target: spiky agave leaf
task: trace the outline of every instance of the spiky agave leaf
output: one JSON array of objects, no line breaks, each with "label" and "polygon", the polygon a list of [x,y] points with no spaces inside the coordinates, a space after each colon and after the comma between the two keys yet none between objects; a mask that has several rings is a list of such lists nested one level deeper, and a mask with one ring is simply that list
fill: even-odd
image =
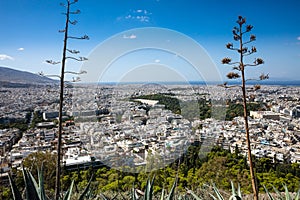
[{"label": "spiky agave leaf", "polygon": [[70,200],[71,198],[72,192],[74,185],[74,180],[73,180],[68,190],[65,195],[63,200]]},{"label": "spiky agave leaf", "polygon": [[[44,186],[44,173],[43,175],[44,167],[44,163],[42,163],[41,168],[40,170],[39,168],[37,169],[38,175],[38,194],[41,200],[48,200],[48,198],[46,196]],[[30,174],[32,178],[33,179],[34,179],[31,173]]]},{"label": "spiky agave leaf", "polygon": [[218,200],[215,196],[210,193],[209,192],[209,196],[214,200]]},{"label": "spiky agave leaf", "polygon": [[100,193],[100,196],[102,200],[108,200],[108,199],[104,194]]},{"label": "spiky agave leaf", "polygon": [[23,176],[25,184],[26,192],[26,199],[35,200],[40,200],[38,193],[38,185],[33,177],[30,172],[23,167]]},{"label": "spiky agave leaf", "polygon": [[288,200],[292,200],[292,198],[288,190],[287,185],[284,184],[283,187],[284,185],[285,193],[285,199]]},{"label": "spiky agave leaf", "polygon": [[234,184],[231,180],[232,194],[229,199],[230,200],[242,200],[242,197],[240,189],[240,185],[238,185],[238,192],[236,192],[236,190],[234,186]]},{"label": "spiky agave leaf", "polygon": [[224,200],[223,196],[221,194],[215,184],[213,182],[213,189],[219,200]]},{"label": "spiky agave leaf", "polygon": [[234,185],[233,181],[231,181],[232,195],[235,196],[236,194],[235,186]]},{"label": "spiky agave leaf", "polygon": [[[38,196],[40,200],[46,200],[41,196],[41,192],[40,187],[38,182],[37,184],[37,182],[30,171],[26,170],[28,175],[30,178],[34,186]],[[40,174],[39,169],[38,170],[38,179],[40,179],[40,176],[39,178]]]},{"label": "spiky agave leaf", "polygon": [[147,200],[151,198],[148,196],[152,195],[150,193],[151,188],[150,190],[151,186],[151,184],[149,179],[148,177],[147,181],[144,193],[144,198],[142,199]]},{"label": "spiky agave leaf", "polygon": [[198,200],[202,200],[200,197],[195,194],[192,190],[190,190],[186,191],[194,197],[194,199]]},{"label": "spiky agave leaf", "polygon": [[165,189],[163,187],[160,200],[164,200],[165,193]]},{"label": "spiky agave leaf", "polygon": [[120,194],[121,198],[121,199],[126,200],[126,199],[122,193],[121,192],[117,192]]},{"label": "spiky agave leaf", "polygon": [[15,200],[23,200],[22,197],[22,196],[16,185],[11,176],[11,174],[9,174],[9,180],[12,192],[13,198]]},{"label": "spiky agave leaf", "polygon": [[84,197],[84,198],[89,199],[98,199],[97,196],[96,187],[95,186],[93,187],[90,186],[90,188],[87,193]]},{"label": "spiky agave leaf", "polygon": [[89,191],[91,183],[94,177],[94,175],[93,173],[89,181],[87,186],[85,188],[81,195],[80,194],[79,200],[83,200],[88,191]]},{"label": "spiky agave leaf", "polygon": [[144,196],[144,200],[152,200],[153,192],[153,186],[155,175],[150,182],[150,180],[148,177],[147,183],[145,189]]},{"label": "spiky agave leaf", "polygon": [[268,190],[265,185],[263,185],[264,189],[265,189],[266,193],[270,200],[275,200],[273,196],[272,196]]},{"label": "spiky agave leaf", "polygon": [[239,182],[238,184],[238,196],[240,196],[242,198],[241,188]]},{"label": "spiky agave leaf", "polygon": [[178,200],[190,200],[194,200],[194,198],[192,199],[187,195],[186,194],[184,195],[180,195],[178,198]]},{"label": "spiky agave leaf", "polygon": [[300,194],[300,188],[297,192],[296,197],[295,195],[295,200],[299,200]]},{"label": "spiky agave leaf", "polygon": [[277,195],[279,200],[283,200],[283,198],[281,194],[277,188],[272,185],[273,189]]},{"label": "spiky agave leaf", "polygon": [[131,191],[131,200],[137,200],[136,193],[136,189],[133,187]]},{"label": "spiky agave leaf", "polygon": [[174,198],[175,191],[177,183],[177,177],[174,181],[173,185],[169,194],[167,198],[167,200],[173,200]]},{"label": "spiky agave leaf", "polygon": [[237,195],[233,195],[228,199],[231,200],[241,200],[243,199],[239,196]]}]

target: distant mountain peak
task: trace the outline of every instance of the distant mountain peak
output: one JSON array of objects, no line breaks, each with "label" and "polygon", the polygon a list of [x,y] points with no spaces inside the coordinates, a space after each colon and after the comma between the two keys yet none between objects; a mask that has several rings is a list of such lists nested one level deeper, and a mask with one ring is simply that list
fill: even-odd
[{"label": "distant mountain peak", "polygon": [[36,74],[24,71],[22,71],[0,66],[0,82],[3,83],[15,83],[20,84],[39,85],[53,84],[57,83],[57,80],[54,80],[47,77],[40,76]]}]

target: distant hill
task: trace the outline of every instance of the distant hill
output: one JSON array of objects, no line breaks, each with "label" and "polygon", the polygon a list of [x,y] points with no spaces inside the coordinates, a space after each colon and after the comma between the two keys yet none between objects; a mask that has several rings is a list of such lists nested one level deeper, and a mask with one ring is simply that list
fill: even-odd
[{"label": "distant hill", "polygon": [[39,75],[24,71],[21,71],[9,68],[4,67],[0,67],[0,86],[7,86],[5,87],[13,86],[20,87],[24,86],[37,85],[42,85],[53,84],[57,83],[57,80],[55,80],[45,77],[39,76]]}]

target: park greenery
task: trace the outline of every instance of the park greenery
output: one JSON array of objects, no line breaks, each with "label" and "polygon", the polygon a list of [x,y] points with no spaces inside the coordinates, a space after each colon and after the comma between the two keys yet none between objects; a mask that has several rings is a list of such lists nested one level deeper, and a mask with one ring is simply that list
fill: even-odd
[{"label": "park greenery", "polygon": [[31,111],[28,111],[26,114],[25,118],[15,119],[4,118],[0,118],[0,129],[16,128],[20,130],[21,131],[26,131],[28,129],[28,125],[30,122],[31,115]]},{"label": "park greenery", "polygon": [[[155,177],[153,181],[153,190],[154,194],[160,194],[163,190],[170,191],[176,179],[176,193],[182,195],[186,194],[188,190],[194,191],[197,195],[201,195],[205,186],[215,184],[225,195],[229,193],[232,187],[231,182],[240,186],[242,194],[249,195],[252,191],[248,164],[247,163],[247,158],[239,153],[238,149],[233,153],[216,146],[207,154],[203,154],[201,146],[197,146],[191,145],[186,153],[175,162],[163,168],[149,172],[145,172],[141,171],[137,173],[122,171],[108,167],[94,168],[92,166],[87,169],[70,171],[64,169],[62,173],[61,185],[64,192],[68,190],[73,181],[78,191],[83,191],[91,179],[90,186],[95,194],[101,194],[111,197],[118,194],[129,194],[133,186],[141,191],[145,190],[149,177]],[[271,192],[275,188],[280,191],[284,191],[286,186],[289,192],[296,192],[299,190],[300,174],[300,163],[279,162],[275,158],[254,158],[255,162],[255,166],[258,182],[258,186],[260,193],[265,193],[266,189]],[[37,152],[26,158],[23,163],[24,168],[31,172],[33,176],[37,179],[39,166],[43,165],[44,183],[46,193],[49,197],[53,196],[55,183],[55,161],[56,155],[49,152]],[[15,171],[15,182],[18,188],[24,188],[24,182],[21,171]],[[7,198],[11,197],[11,193],[6,189]]]},{"label": "park greenery", "polygon": [[[140,99],[157,100],[159,104],[165,105],[165,108],[170,110],[176,114],[180,114],[186,119],[192,120],[195,119],[204,119],[213,117],[215,119],[231,121],[234,117],[243,116],[244,110],[243,105],[241,102],[229,100],[222,102],[215,102],[210,99],[205,99],[207,98],[202,97],[196,100],[181,101],[174,96],[169,94],[162,94],[155,94],[136,96],[131,98],[131,100]],[[250,111],[266,110],[266,104],[262,102],[248,102],[247,105],[248,116],[250,113]],[[150,110],[150,106],[146,109]]]},{"label": "park greenery", "polygon": [[139,99],[156,100],[157,100],[159,104],[161,104],[165,106],[165,109],[171,110],[172,112],[177,114],[181,114],[180,101],[171,94],[162,94],[158,93],[160,94],[153,94],[137,96],[132,97],[131,100]]}]

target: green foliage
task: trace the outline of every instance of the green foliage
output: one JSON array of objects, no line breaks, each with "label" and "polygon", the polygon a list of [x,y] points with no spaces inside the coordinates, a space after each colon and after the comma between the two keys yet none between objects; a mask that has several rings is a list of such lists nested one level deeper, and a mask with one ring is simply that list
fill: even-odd
[{"label": "green foliage", "polygon": [[[132,98],[132,100],[137,99],[145,99],[158,100],[160,105],[161,104],[165,105],[165,108],[170,110],[174,113],[181,114],[185,118],[190,120],[195,119],[204,119],[213,117],[213,118],[221,120],[227,120],[231,120],[235,117],[239,116],[243,116],[243,105],[239,102],[227,101],[227,105],[225,109],[224,102],[213,102],[210,100],[206,100],[206,98],[200,98],[197,100],[184,101],[180,101],[171,95],[163,94],[152,94],[150,95],[144,95]],[[251,102],[247,104],[248,116],[250,111],[265,110],[266,107],[264,103],[260,102]]]},{"label": "green foliage", "polygon": [[22,131],[22,132],[27,131],[31,116],[31,112],[30,110],[26,110],[29,111],[26,114],[24,119],[21,118],[21,119],[8,118],[4,117],[5,118],[0,118],[0,129],[16,128]]},{"label": "green foliage", "polygon": [[201,98],[197,100],[198,101],[194,100],[181,102],[181,107],[182,113],[181,113],[183,117],[190,120],[193,119],[203,119],[210,118],[211,116],[211,102],[203,98]]},{"label": "green foliage", "polygon": [[27,169],[30,170],[31,173],[37,180],[38,178],[39,169],[38,171],[39,166],[43,166],[43,175],[45,184],[44,186],[46,191],[49,193],[51,192],[51,189],[55,187],[55,179],[54,181],[55,173],[56,155],[51,153],[52,152],[36,152],[31,154],[26,158],[25,158],[23,162],[23,166]]},{"label": "green foliage", "polygon": [[16,128],[23,132],[27,130],[28,129],[28,125],[25,120],[21,120],[23,121],[13,122],[12,122],[4,124],[0,124],[0,129],[3,129]]},{"label": "green foliage", "polygon": [[153,94],[149,95],[144,95],[132,98],[131,100],[138,99],[142,99],[155,100],[159,101],[159,104],[165,105],[165,108],[172,111],[173,113],[180,114],[181,112],[180,103],[178,99],[170,96],[171,95],[159,94]]},{"label": "green foliage", "polygon": [[1,191],[2,189],[2,195],[0,196],[0,200],[6,200],[11,198],[9,197],[13,197],[12,196],[11,188],[7,187],[3,187],[3,185]]},{"label": "green foliage", "polygon": [[30,128],[34,128],[35,127],[37,123],[43,122],[42,112],[40,111],[36,111],[34,112],[33,113],[33,118],[31,123]]},{"label": "green foliage", "polygon": [[[103,167],[96,170],[93,178],[92,176],[94,169],[83,170],[79,171],[64,171],[61,182],[63,191],[67,191],[73,181],[79,191],[84,191],[86,187],[93,188],[93,192],[85,191],[85,197],[98,195],[102,193],[108,198],[128,192],[128,199],[132,194],[132,188],[134,184],[135,190],[145,191],[149,186],[149,182],[148,178],[155,176],[154,183],[150,181],[152,188],[153,197],[161,199],[162,192],[165,198],[172,192],[177,199],[181,195],[193,196],[191,192],[186,190],[186,188],[192,191],[203,199],[212,198],[210,197],[204,197],[201,186],[214,182],[223,197],[229,198],[223,191],[233,191],[233,185],[231,182],[241,184],[234,190],[240,197],[240,193],[247,194],[251,193],[250,175],[246,157],[236,153],[232,153],[219,147],[213,147],[205,157],[201,153],[203,149],[201,146],[190,146],[188,150],[180,159],[164,168],[148,173],[141,170],[137,170],[139,173],[120,171]],[[272,163],[272,159],[268,158],[256,158],[255,161],[257,172],[259,191],[264,192],[267,188],[270,192],[274,187],[281,192],[285,191],[284,183],[289,192],[297,192],[299,188],[300,178],[299,174],[300,164],[296,163],[291,164],[278,162]],[[29,156],[23,163],[36,180],[41,180],[38,182],[43,182],[40,178],[39,172],[36,169],[44,163],[43,177],[45,194],[49,196],[53,195],[54,182],[55,156],[50,153],[43,153],[39,152]],[[19,177],[14,178],[17,188],[23,188]],[[212,185],[210,189],[211,194],[216,195]],[[175,189],[174,187],[174,179],[177,179]]]},{"label": "green foliage", "polygon": [[129,191],[132,187],[135,182],[135,177],[130,175],[127,175],[125,176],[124,177],[120,182],[121,184],[121,189],[124,191]]},{"label": "green foliage", "polygon": [[[231,102],[229,102],[226,111],[226,120],[231,120],[235,117],[239,116],[243,116],[244,113],[243,106],[241,103]],[[265,109],[265,105],[262,103],[247,103],[247,113],[249,117],[250,111],[254,111],[263,110]]]}]

